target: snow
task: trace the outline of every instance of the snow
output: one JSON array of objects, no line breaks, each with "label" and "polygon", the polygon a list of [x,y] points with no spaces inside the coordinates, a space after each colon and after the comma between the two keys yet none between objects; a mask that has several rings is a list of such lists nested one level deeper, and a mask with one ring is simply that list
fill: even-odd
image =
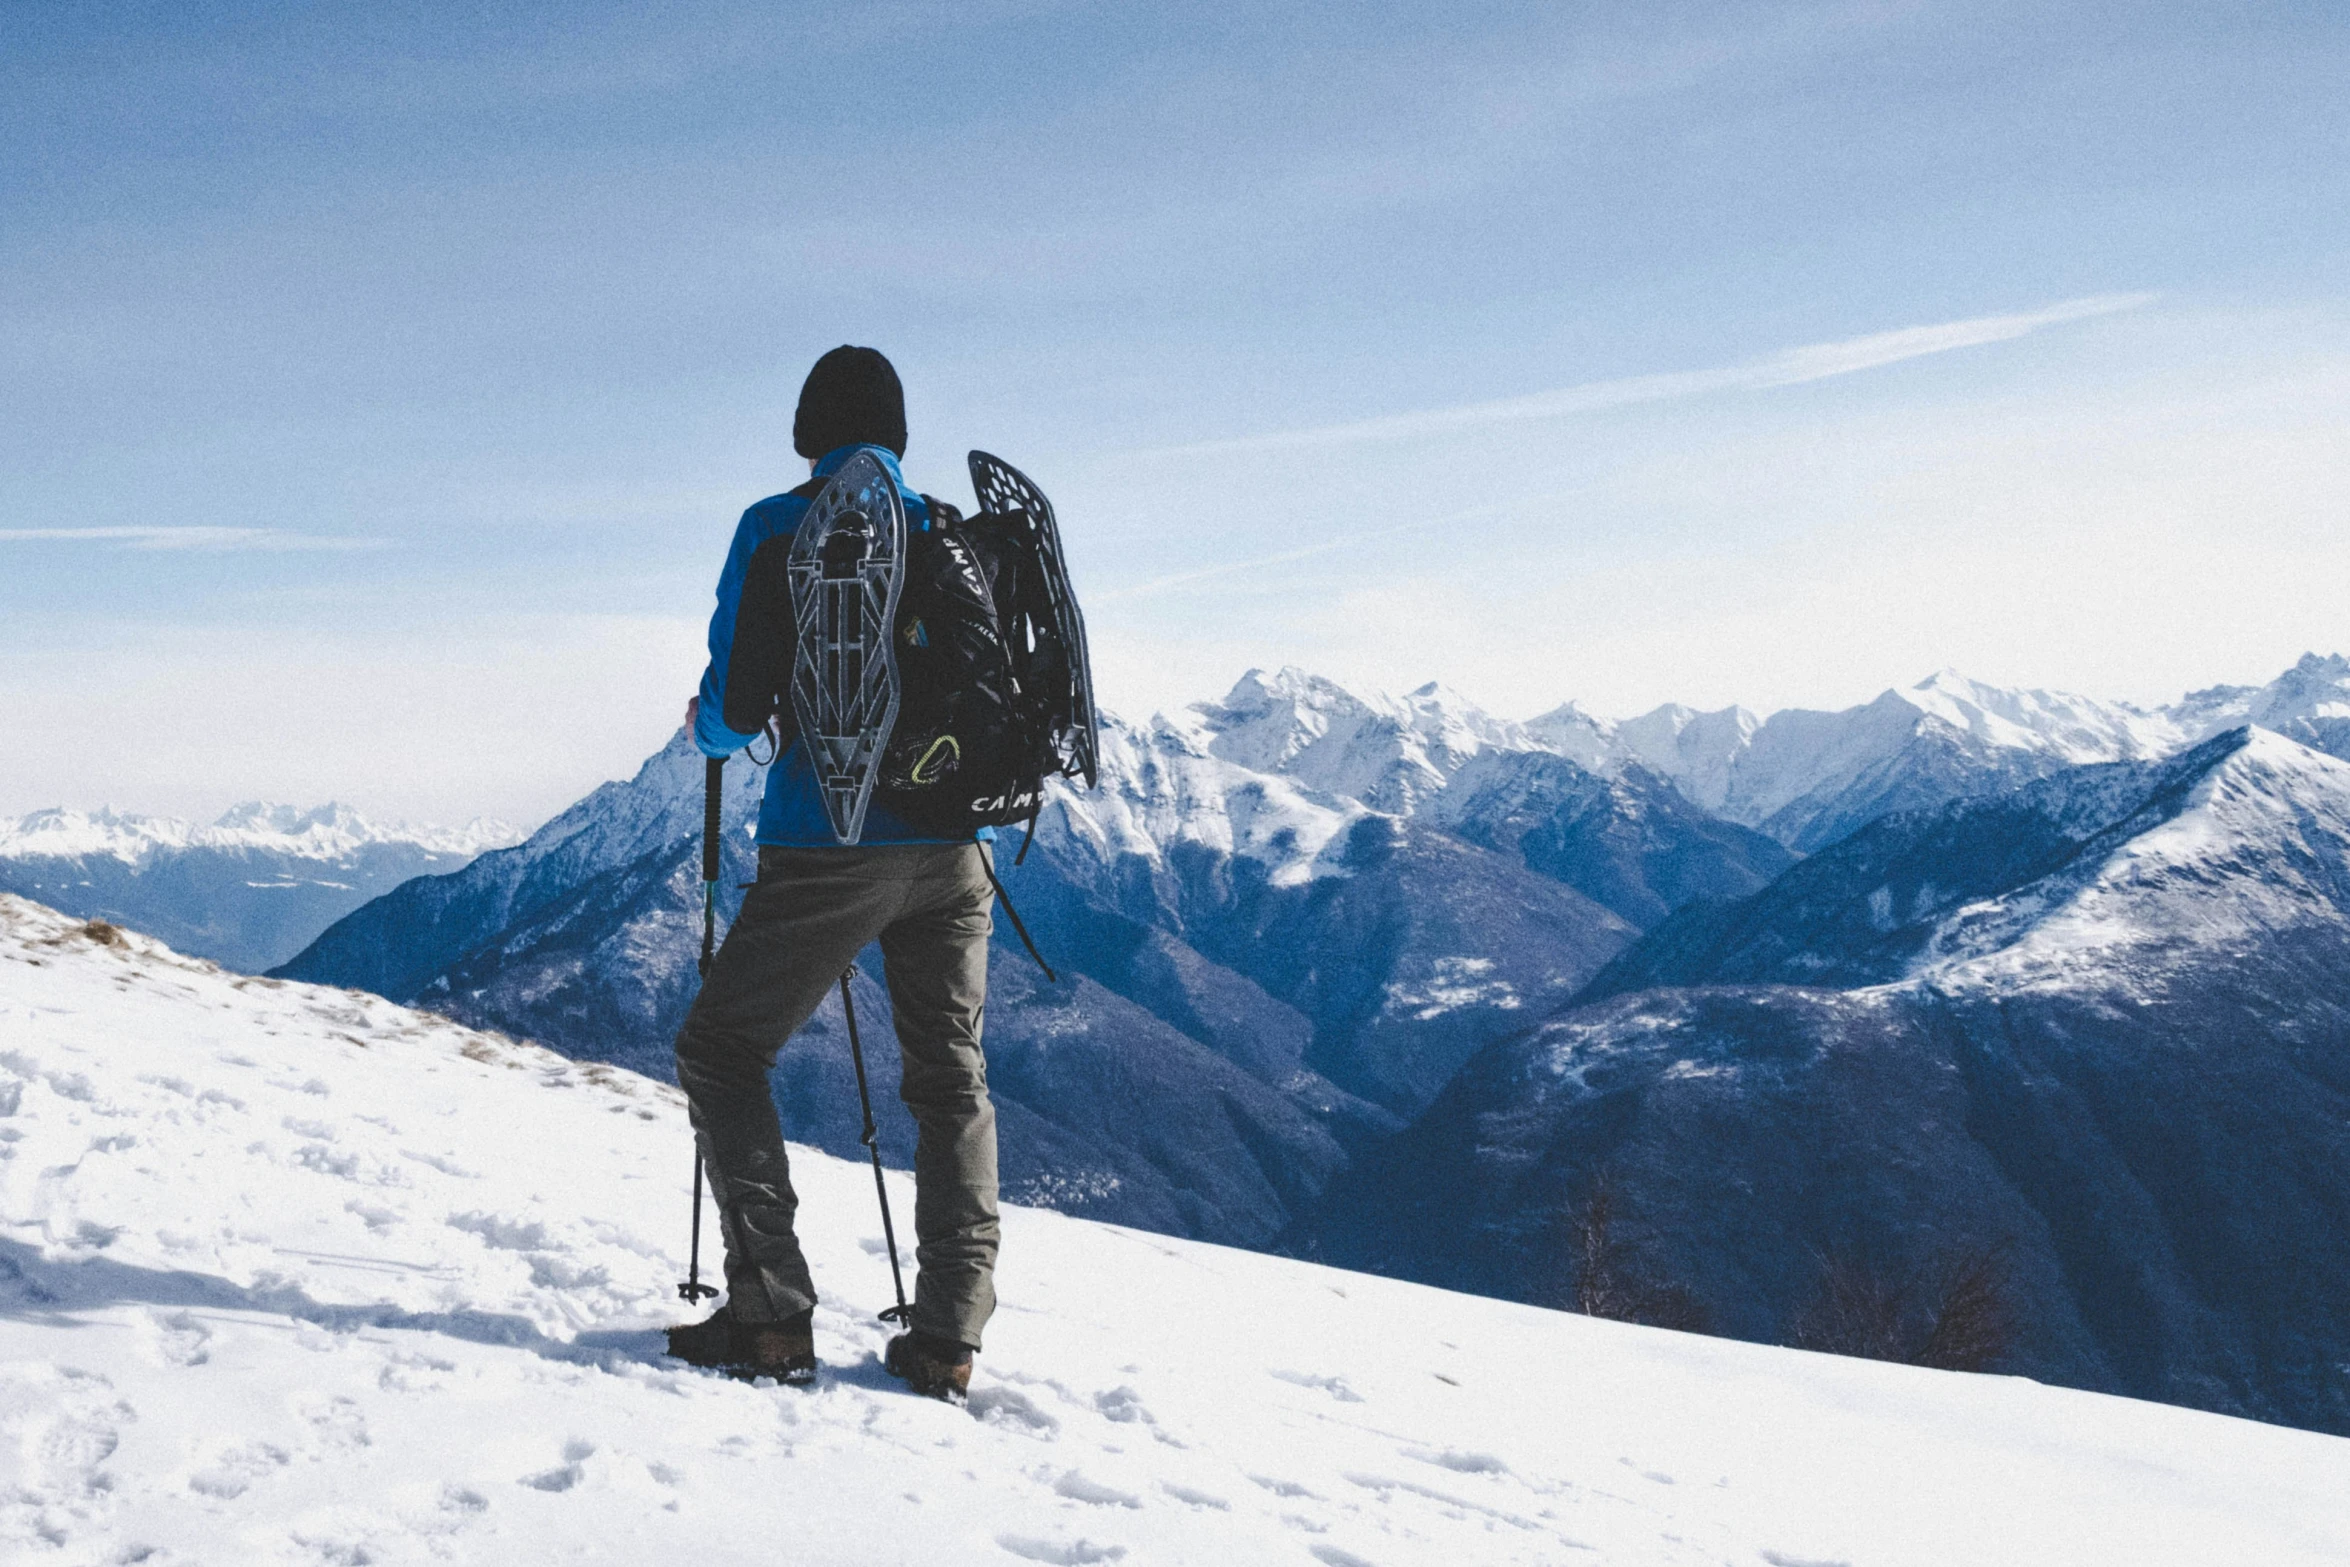
[{"label": "snow", "polygon": [[2190,694],[2170,710],[2190,735],[2199,738],[2247,723],[2283,731],[2304,720],[2350,718],[2350,659],[2339,655],[2323,656],[2307,654],[2276,680],[2263,687],[2216,687]]},{"label": "snow", "polygon": [[375,823],[351,808],[333,802],[309,810],[257,801],[235,806],[210,825],[195,825],[179,819],[100,810],[89,812],[52,808],[0,820],[0,858],[104,856],[136,866],[158,850],[205,848],[255,850],[308,859],[338,860],[374,843],[406,843],[432,853],[471,856],[518,841],[522,834],[507,824],[480,817],[461,828]]},{"label": "snow", "polygon": [[1571,703],[1526,725],[1535,741],[1601,773],[1635,760],[1672,780],[1691,801],[1748,826],[1760,826],[1801,800],[1824,800],[1890,761],[1922,733],[1942,733],[1980,756],[2039,759],[2059,766],[2165,757],[2246,723],[2289,732],[2312,721],[2350,719],[2350,658],[2311,655],[2264,687],[2213,687],[2156,710],[2059,691],[1996,687],[1946,669],[1904,690],[1888,690],[1868,704],[1832,712],[1788,708],[1761,720],[1740,707],[1704,714],[1674,703],[1622,722],[1596,718]]},{"label": "snow", "polygon": [[1391,1014],[1404,1014],[1416,1021],[1429,1021],[1465,1007],[1487,1005],[1513,1011],[1523,1007],[1523,999],[1507,981],[1487,978],[1497,966],[1491,959],[1460,956],[1435,958],[1428,976],[1417,986],[1399,982],[1386,986],[1384,1010]]},{"label": "snow", "polygon": [[1998,688],[1969,679],[1953,670],[1945,670],[1911,688],[1904,699],[1922,713],[1993,748],[2040,752],[2074,765],[2166,755],[2190,741],[2186,731],[2167,715],[2063,692]]},{"label": "snow", "polygon": [[1100,729],[1100,787],[1086,793],[1056,785],[1049,809],[1068,836],[1104,867],[1131,853],[1159,867],[1178,846],[1188,844],[1264,862],[1273,885],[1291,885],[1332,872],[1347,829],[1370,813],[1359,801],[1322,794],[1280,774],[1257,771],[1213,753],[1211,735],[1199,721],[1160,716],[1141,729],[1105,715]]},{"label": "snow", "polygon": [[1439,789],[1466,760],[1488,749],[1527,750],[1540,748],[1525,727],[1492,716],[1435,682],[1402,697],[1360,691],[1292,667],[1273,675],[1249,670],[1221,703],[1196,704],[1194,710],[1209,753],[1256,772],[1280,774],[1321,795],[1357,801],[1374,810],[1401,816]]},{"label": "snow", "polygon": [[[2060,691],[1998,688],[1949,670],[1841,712],[1786,709],[1765,719],[1739,706],[1705,713],[1674,703],[1623,721],[1598,716],[1572,701],[1522,724],[1496,716],[1434,682],[1400,697],[1292,668],[1248,671],[1222,699],[1138,723],[1103,717],[1101,789],[1087,794],[1056,787],[1047,812],[1104,867],[1131,853],[1158,868],[1183,844],[1261,862],[1277,887],[1342,873],[1347,830],[1366,814],[1416,818],[1484,757],[1531,751],[1550,752],[1605,778],[1637,764],[1669,780],[1691,801],[1730,820],[1796,837],[1807,820],[1772,821],[1803,801],[1822,811],[1843,791],[1889,767],[1924,734],[1949,739],[1980,760],[1987,779],[2005,767],[2019,785],[2053,766],[2162,758],[2247,721],[2277,728],[2350,715],[2350,660],[2311,656],[2266,687],[2220,687],[2154,711]],[[569,831],[567,815],[541,832],[551,840]]]},{"label": "snow", "polygon": [[1409,816],[1442,791],[1472,759],[1491,752],[1547,749],[1526,727],[1493,717],[1441,685],[1430,684],[1401,697],[1353,688],[1289,667],[1274,674],[1251,669],[1224,698],[1136,725],[1106,714],[1102,720],[1100,788],[1090,793],[1055,787],[1047,813],[1103,867],[1130,853],[1159,868],[1185,844],[1262,863],[1273,886],[1289,886],[1342,872],[1347,830],[1368,815]]},{"label": "snow", "polygon": [[[2000,898],[1969,904],[1943,918],[1910,973],[1947,986],[1993,985],[2010,994],[2033,988],[2146,986],[2160,978],[2172,960],[2209,962],[2211,955],[2268,943],[2288,931],[2339,925],[2338,889],[2350,885],[2350,763],[2255,726],[2244,731],[2241,744],[2194,779],[2175,815],[2148,823],[2118,845]],[[2028,793],[2057,802],[2056,819],[2084,840],[2117,821],[2128,803],[2143,799],[2164,768],[2057,776]]]},{"label": "snow", "polygon": [[1652,770],[1674,780],[1685,796],[1708,809],[1719,810],[1729,796],[1736,759],[1743,755],[1763,721],[1748,710],[1736,706],[1704,714],[1679,704],[1669,704],[1617,726],[1616,733],[1628,751]]},{"label": "snow", "polygon": [[2350,1558],[2343,1440],[1999,1378],[1955,1376],[1633,1328],[1016,1209],[1007,1212],[1000,1311],[965,1410],[907,1396],[877,1368],[886,1284],[868,1170],[795,1149],[827,1371],[813,1392],[735,1383],[663,1362],[655,1328],[677,1317],[689,1139],[673,1090],[350,992],[244,978],[0,897],[0,1537],[12,1562],[349,1563],[690,1560],[711,1563],[1564,1563],[1899,1567],[1909,1564],[2313,1564]]}]

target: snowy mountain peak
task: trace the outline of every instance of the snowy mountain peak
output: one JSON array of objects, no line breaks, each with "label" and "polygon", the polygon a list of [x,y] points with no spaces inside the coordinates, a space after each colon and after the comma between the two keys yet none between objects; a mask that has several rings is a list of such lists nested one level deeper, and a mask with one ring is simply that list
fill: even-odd
[{"label": "snowy mountain peak", "polygon": [[2259,687],[2223,686],[2192,693],[2177,708],[2180,722],[2205,734],[2239,723],[2253,723],[2307,740],[2324,738],[2327,726],[2350,724],[2350,660],[2338,654],[2322,657],[2311,652],[2269,684]]},{"label": "snowy mountain peak", "polygon": [[1289,666],[1273,675],[1251,669],[1221,702],[1194,706],[1210,754],[1255,772],[1283,775],[1317,793],[1401,815],[1438,788],[1471,757],[1488,748],[1523,750],[1540,748],[1524,726],[1492,716],[1445,687],[1432,682],[1404,697],[1356,689]]},{"label": "snowy mountain peak", "polygon": [[2222,733],[2165,762],[2057,775],[2025,792],[2090,851],[2049,876],[1997,898],[1958,909],[1936,931],[1912,971],[1956,984],[2077,985],[2091,975],[2108,984],[2154,984],[2177,960],[2205,961],[2249,945],[2274,943],[2307,928],[2340,929],[2350,914],[2350,764],[2258,726]]},{"label": "snowy mountain peak", "polygon": [[1739,705],[1705,713],[1677,703],[1665,705],[1616,726],[1615,735],[1627,752],[1654,771],[1674,781],[1690,799],[1711,810],[1720,810],[1730,791],[1733,767],[1750,746],[1763,720]]},{"label": "snowy mountain peak", "polygon": [[307,810],[291,805],[256,800],[239,803],[222,814],[213,825],[224,829],[266,831],[290,836],[321,827],[333,830],[368,830],[366,820],[349,807],[334,801]]},{"label": "snowy mountain peak", "polygon": [[54,807],[0,820],[0,858],[52,857],[71,858],[103,857],[137,865],[159,850],[208,848],[260,850],[307,859],[335,859],[374,844],[408,845],[436,855],[473,854],[520,839],[511,825],[482,817],[458,829],[402,823],[379,825],[337,801],[309,809],[258,801],[236,805],[209,826],[197,826],[178,818],[122,813],[104,807],[90,813]]},{"label": "snowy mountain peak", "polygon": [[1590,713],[1578,702],[1570,701],[1533,719],[1524,726],[1529,735],[1539,746],[1554,751],[1592,772],[1611,773],[1622,761],[1623,748],[1619,736],[1619,724]]},{"label": "snowy mountain peak", "polygon": [[0,817],[0,858],[39,856],[65,858],[99,855],[133,860],[156,845],[185,843],[192,828],[177,819],[128,817],[105,807],[87,813],[54,806],[11,819]]},{"label": "snowy mountain peak", "polygon": [[0,820],[0,892],[20,892],[78,914],[156,931],[188,950],[239,969],[258,971],[287,960],[335,920],[412,876],[454,870],[490,848],[513,842],[518,835],[505,824],[479,818],[461,829],[376,824],[339,802],[307,809],[256,801],[239,804],[208,825],[101,809],[89,812],[52,808]]},{"label": "snowy mountain peak", "polygon": [[1994,687],[1946,668],[1902,693],[1886,693],[1983,744],[2002,749],[2042,752],[2075,763],[2134,759],[2165,753],[2186,738],[2169,719],[2131,706],[2064,692]]}]

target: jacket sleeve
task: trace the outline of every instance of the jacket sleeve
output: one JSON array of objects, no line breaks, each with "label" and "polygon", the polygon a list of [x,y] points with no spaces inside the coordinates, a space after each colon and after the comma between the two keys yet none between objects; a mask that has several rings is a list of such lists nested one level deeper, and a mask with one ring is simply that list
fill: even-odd
[{"label": "jacket sleeve", "polygon": [[717,587],[717,601],[708,632],[709,662],[701,681],[694,741],[704,755],[721,759],[749,745],[758,736],[729,728],[724,721],[724,699],[741,592],[750,558],[766,534],[757,506],[742,516]]}]

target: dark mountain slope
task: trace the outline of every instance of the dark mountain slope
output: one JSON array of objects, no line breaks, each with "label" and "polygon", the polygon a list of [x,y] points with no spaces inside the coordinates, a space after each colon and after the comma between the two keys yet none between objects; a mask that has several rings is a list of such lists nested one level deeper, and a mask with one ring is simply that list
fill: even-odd
[{"label": "dark mountain slope", "polygon": [[1692,901],[1738,899],[1759,890],[1795,862],[1796,857],[1771,838],[1693,806],[1672,784],[1638,764],[1627,764],[1611,777],[1590,772],[1563,757],[1541,752],[1487,752],[1464,766],[1426,813],[1428,819],[1472,843],[1519,858],[1529,869],[1567,884],[1644,931]]},{"label": "dark mountain slope", "polygon": [[[1410,1130],[1335,1185],[1318,1236],[1330,1258],[1519,1298],[1564,1299],[1574,1225],[1600,1181],[1616,1194],[1618,1236],[1648,1275],[1688,1287],[1726,1332],[1786,1340],[1818,1292],[1826,1255],[1915,1286],[1955,1253],[2004,1247],[2014,1334],[2006,1366],[2044,1379],[2350,1432],[2350,766],[2257,731],[2223,737],[2172,763],[2082,769],[2011,795],[1890,823],[1800,867],[1752,901],[1704,917],[1713,936],[1679,945],[1669,925],[1626,960],[1694,983],[1599,995],[1475,1059]],[[1720,983],[1741,973],[1829,975],[1857,989]],[[1920,911],[1917,931],[1870,910]]]}]

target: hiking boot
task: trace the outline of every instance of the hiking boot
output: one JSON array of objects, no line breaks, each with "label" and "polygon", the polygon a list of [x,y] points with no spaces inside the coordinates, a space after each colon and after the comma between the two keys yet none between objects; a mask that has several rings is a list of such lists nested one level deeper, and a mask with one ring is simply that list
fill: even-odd
[{"label": "hiking boot", "polygon": [[766,1376],[790,1386],[804,1386],[814,1382],[818,1368],[812,1333],[812,1311],[777,1321],[746,1322],[736,1319],[729,1310],[722,1309],[703,1322],[668,1329],[668,1354],[698,1367],[724,1371],[745,1381]]},{"label": "hiking boot", "polygon": [[668,1355],[704,1369],[718,1369],[731,1364],[734,1357],[733,1320],[728,1310],[722,1307],[702,1322],[669,1327],[666,1331]]},{"label": "hiking boot", "polygon": [[974,1352],[970,1347],[918,1331],[899,1334],[888,1343],[884,1360],[886,1371],[906,1382],[914,1392],[949,1402],[959,1402],[967,1395],[973,1367]]}]

